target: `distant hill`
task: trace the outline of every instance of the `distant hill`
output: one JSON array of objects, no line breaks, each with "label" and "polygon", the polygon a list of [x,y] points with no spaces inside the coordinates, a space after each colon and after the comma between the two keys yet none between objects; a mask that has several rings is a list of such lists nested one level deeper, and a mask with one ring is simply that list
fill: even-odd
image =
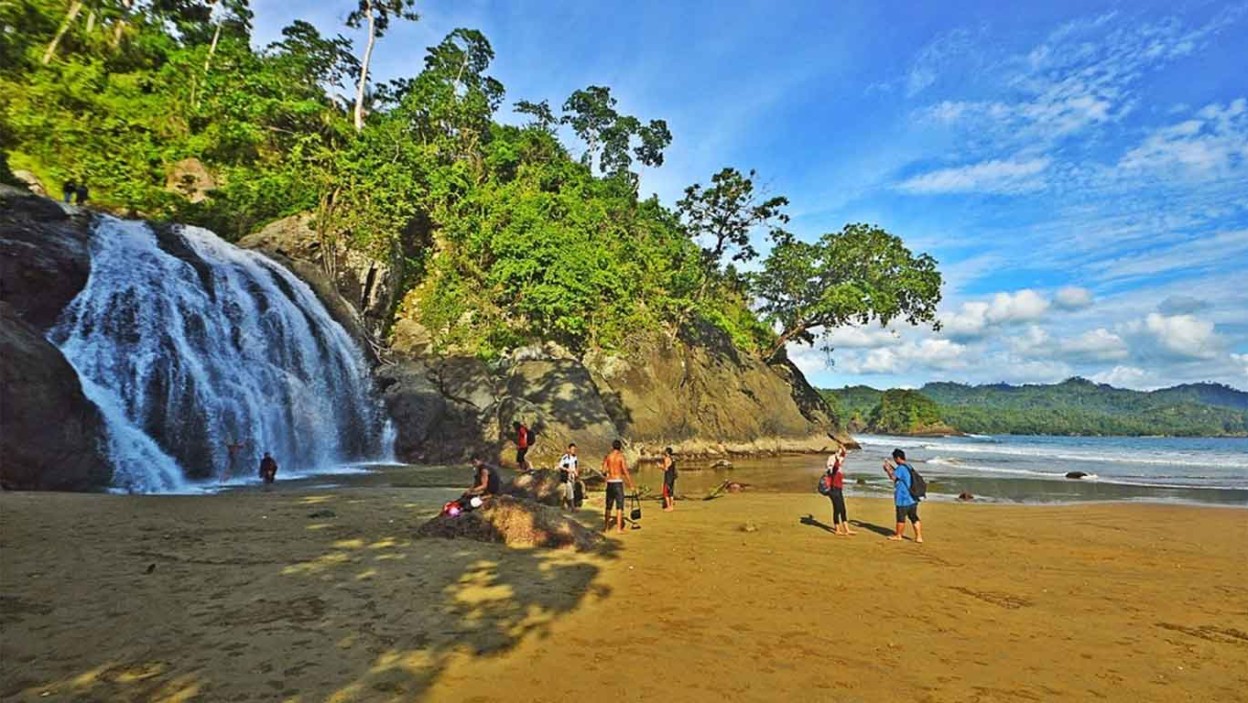
[{"label": "distant hill", "polygon": [[[1217,383],[1186,384],[1150,392],[1121,389],[1075,377],[1057,384],[1016,386],[1001,384],[973,386],[947,382],[929,383],[913,394],[934,402],[940,422],[963,432],[997,434],[1236,436],[1248,435],[1248,393]],[[886,392],[863,386],[824,391],[848,430],[855,431],[894,431],[871,421],[878,418]]]}]

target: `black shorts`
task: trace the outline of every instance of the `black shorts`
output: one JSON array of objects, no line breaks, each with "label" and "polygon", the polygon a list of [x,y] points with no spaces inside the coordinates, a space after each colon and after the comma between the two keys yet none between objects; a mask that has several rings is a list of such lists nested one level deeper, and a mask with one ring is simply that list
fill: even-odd
[{"label": "black shorts", "polygon": [[611,511],[613,503],[618,505],[618,509],[622,511],[624,509],[625,497],[624,482],[610,482],[606,484],[606,510]]},{"label": "black shorts", "polygon": [[903,523],[908,517],[912,524],[920,521],[918,513],[918,503],[908,506],[896,506],[896,523]]},{"label": "black shorts", "polygon": [[517,450],[516,457],[516,462],[518,466],[524,466],[525,460],[527,454],[528,448],[522,448]]}]

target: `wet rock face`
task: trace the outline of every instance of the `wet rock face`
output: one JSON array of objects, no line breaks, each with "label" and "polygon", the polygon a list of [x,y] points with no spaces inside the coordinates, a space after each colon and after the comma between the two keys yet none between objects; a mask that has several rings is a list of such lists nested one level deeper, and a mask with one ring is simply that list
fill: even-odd
[{"label": "wet rock face", "polygon": [[106,488],[112,477],[112,469],[102,453],[104,444],[103,421],[96,406],[85,397],[77,375],[58,349],[45,339],[39,331],[21,319],[12,306],[0,302],[0,485],[7,489],[88,491]]},{"label": "wet rock face", "polygon": [[0,301],[10,304],[17,316],[41,331],[49,329],[66,306],[85,286],[90,270],[90,258],[88,242],[90,219],[87,215],[71,215],[56,202],[12,188],[0,186]]}]

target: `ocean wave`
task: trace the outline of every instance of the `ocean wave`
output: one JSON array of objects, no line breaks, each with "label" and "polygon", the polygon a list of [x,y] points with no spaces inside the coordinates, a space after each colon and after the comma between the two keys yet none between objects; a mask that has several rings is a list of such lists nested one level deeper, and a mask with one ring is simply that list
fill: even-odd
[{"label": "ocean wave", "polygon": [[943,453],[997,454],[1006,456],[1037,457],[1053,460],[1096,462],[1100,463],[1193,466],[1205,466],[1223,468],[1248,468],[1248,459],[1210,453],[1201,455],[1172,452],[1156,452],[1145,454],[1127,449],[1116,452],[1083,451],[1057,447],[1030,446],[1024,447],[997,445],[982,446],[968,443],[929,442],[922,448]]}]

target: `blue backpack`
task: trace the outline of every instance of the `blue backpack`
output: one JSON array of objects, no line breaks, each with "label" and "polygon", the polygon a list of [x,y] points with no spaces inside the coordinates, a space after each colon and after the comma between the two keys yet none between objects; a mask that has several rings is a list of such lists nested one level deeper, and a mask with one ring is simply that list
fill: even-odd
[{"label": "blue backpack", "polygon": [[820,495],[828,496],[832,493],[833,487],[833,473],[829,471],[826,471],[821,477],[817,485],[817,490]]}]

